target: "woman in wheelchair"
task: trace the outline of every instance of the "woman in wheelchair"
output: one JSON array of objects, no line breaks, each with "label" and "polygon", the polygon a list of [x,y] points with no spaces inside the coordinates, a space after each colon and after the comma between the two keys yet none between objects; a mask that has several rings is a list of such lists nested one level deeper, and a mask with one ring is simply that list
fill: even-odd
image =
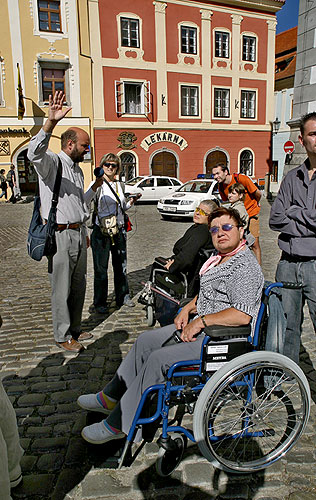
[{"label": "woman in wheelchair", "polygon": [[[235,210],[223,208],[215,209],[210,216],[210,229],[214,246],[218,252],[216,256],[210,257],[200,270],[201,278],[199,295],[189,302],[176,317],[173,324],[154,330],[144,332],[138,339],[118,369],[113,379],[97,394],[82,395],[78,399],[79,406],[87,410],[97,411],[108,415],[106,419],[82,429],[82,437],[87,441],[94,444],[101,444],[111,440],[123,438],[128,432],[143,391],[152,384],[162,383],[169,366],[178,361],[199,358],[204,335],[203,328],[213,325],[237,326],[250,324],[254,327],[259,308],[264,279],[261,269],[252,252],[247,248],[243,236],[244,232],[239,214]],[[163,346],[176,329],[181,330],[181,343]],[[140,438],[139,433],[135,440]]]},{"label": "woman in wheelchair", "polygon": [[[198,271],[199,262],[201,267],[204,260],[200,263],[201,258],[199,254],[202,248],[208,256],[214,249],[211,236],[209,230],[209,215],[219,206],[213,201],[205,198],[195,210],[193,218],[194,223],[174,245],[173,250],[173,255],[167,259],[160,257],[156,258],[152,266],[149,281],[153,281],[154,270],[163,268],[167,270],[173,275],[171,278],[177,278],[181,279],[180,273],[185,273],[188,285],[186,296],[193,297],[197,293],[199,288]],[[147,305],[148,296],[147,295],[147,287],[146,285],[138,300],[141,303]],[[171,276],[167,272],[160,275],[163,282]]]}]

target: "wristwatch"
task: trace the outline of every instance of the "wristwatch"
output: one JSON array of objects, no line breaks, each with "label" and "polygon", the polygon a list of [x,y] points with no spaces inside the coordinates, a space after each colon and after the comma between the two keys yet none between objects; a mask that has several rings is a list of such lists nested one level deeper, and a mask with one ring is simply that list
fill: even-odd
[{"label": "wristwatch", "polygon": [[200,320],[201,319],[204,326],[204,327],[208,327],[207,326],[205,319],[205,315],[201,315],[203,316],[200,316]]}]

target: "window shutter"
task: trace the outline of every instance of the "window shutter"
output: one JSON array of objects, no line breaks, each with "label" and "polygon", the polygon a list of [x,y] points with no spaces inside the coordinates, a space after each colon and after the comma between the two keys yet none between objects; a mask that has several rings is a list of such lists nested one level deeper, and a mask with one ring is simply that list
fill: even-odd
[{"label": "window shutter", "polygon": [[124,82],[120,81],[115,81],[115,99],[116,113],[121,116],[125,112],[124,93]]},{"label": "window shutter", "polygon": [[144,95],[144,113],[146,116],[151,113],[151,100],[150,87],[150,83],[151,82],[147,81],[143,83]]}]

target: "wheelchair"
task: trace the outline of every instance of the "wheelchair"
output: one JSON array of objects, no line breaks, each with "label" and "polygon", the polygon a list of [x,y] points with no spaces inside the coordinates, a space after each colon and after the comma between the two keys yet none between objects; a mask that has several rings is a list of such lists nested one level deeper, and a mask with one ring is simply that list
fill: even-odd
[{"label": "wheelchair", "polygon": [[[292,448],[303,433],[309,418],[311,399],[309,384],[301,368],[290,359],[281,354],[264,350],[265,336],[268,313],[268,302],[271,291],[276,287],[294,287],[289,283],[273,283],[265,288],[253,337],[249,326],[231,327],[216,326],[205,329],[200,359],[177,362],[169,368],[165,382],[148,387],[144,392],[137,409],[121,455],[118,461],[118,468],[131,464],[144,444],[153,440],[157,429],[161,427],[161,434],[158,440],[159,450],[156,465],[157,474],[164,477],[170,475],[181,461],[188,439],[197,444],[202,455],[216,467],[227,472],[240,474],[256,472],[274,464]],[[136,433],[141,427],[144,439],[133,456],[132,447]],[[193,428],[189,429],[182,423],[186,414],[193,416]],[[176,415],[172,416],[172,407],[176,408]]]},{"label": "wheelchair", "polygon": [[199,289],[199,271],[206,260],[210,257],[214,250],[209,248],[202,248],[199,251],[196,259],[191,269],[186,273],[180,272],[175,275],[170,273],[164,266],[168,260],[163,257],[156,257],[152,267],[151,276],[150,280],[143,284],[144,288],[138,302],[145,304],[146,309],[147,326],[154,326],[157,320],[162,327],[172,323],[176,315],[179,308],[188,300],[196,295]]}]

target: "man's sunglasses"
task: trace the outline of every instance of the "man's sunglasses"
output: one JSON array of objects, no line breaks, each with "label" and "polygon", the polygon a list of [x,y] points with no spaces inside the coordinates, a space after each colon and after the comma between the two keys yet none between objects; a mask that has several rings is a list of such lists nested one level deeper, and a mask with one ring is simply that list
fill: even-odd
[{"label": "man's sunglasses", "polygon": [[201,215],[204,216],[209,216],[210,214],[205,212],[204,210],[199,207],[198,206],[195,210],[196,213]]},{"label": "man's sunglasses", "polygon": [[118,167],[118,165],[113,163],[109,163],[107,162],[103,164],[105,166],[109,168],[110,167],[114,169]]},{"label": "man's sunglasses", "polygon": [[235,225],[229,224],[223,224],[223,225],[219,227],[220,226],[214,226],[210,228],[211,235],[212,234],[217,234],[219,231],[220,227],[224,232],[228,232],[232,230],[235,227],[240,227]]}]

